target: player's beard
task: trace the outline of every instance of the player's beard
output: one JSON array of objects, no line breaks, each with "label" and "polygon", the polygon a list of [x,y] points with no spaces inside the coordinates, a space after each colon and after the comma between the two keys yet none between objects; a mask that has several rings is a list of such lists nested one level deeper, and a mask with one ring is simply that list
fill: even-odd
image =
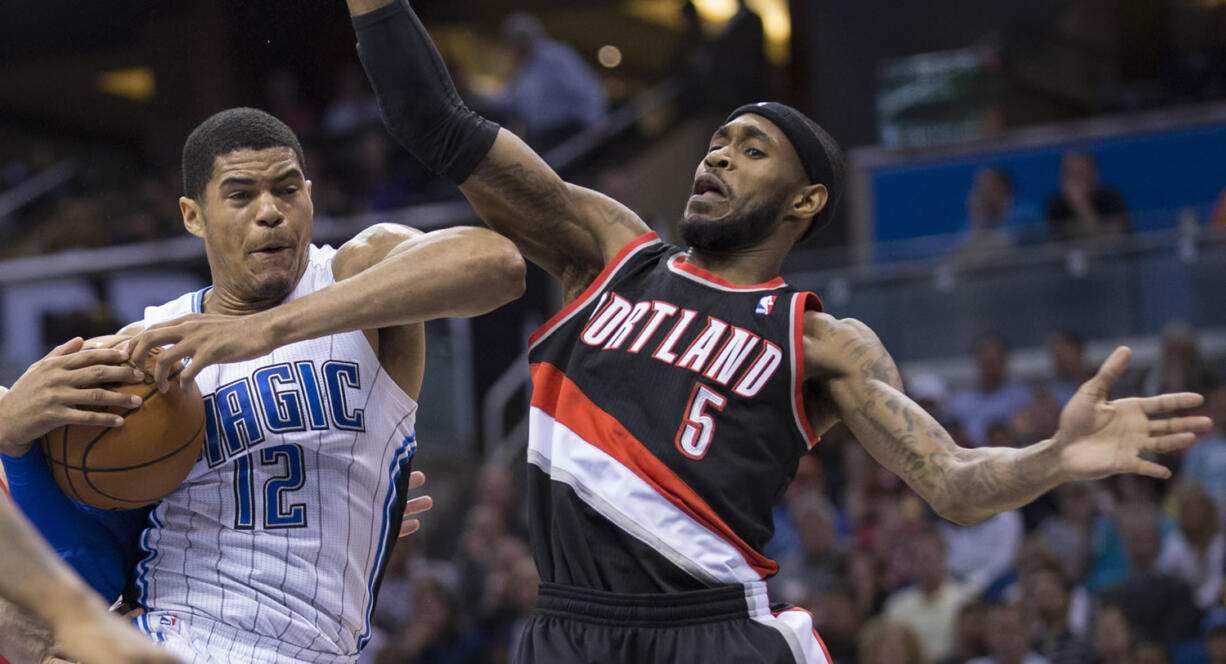
[{"label": "player's beard", "polygon": [[780,221],[782,209],[787,197],[785,192],[780,192],[758,206],[745,212],[739,216],[718,221],[700,220],[685,216],[681,221],[679,228],[682,240],[690,247],[697,250],[718,253],[724,253],[744,249],[757,245],[772,232]]}]

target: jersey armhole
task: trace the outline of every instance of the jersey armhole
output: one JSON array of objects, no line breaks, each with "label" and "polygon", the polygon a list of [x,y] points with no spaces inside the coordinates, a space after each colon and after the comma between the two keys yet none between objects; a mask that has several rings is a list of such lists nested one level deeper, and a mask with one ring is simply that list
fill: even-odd
[{"label": "jersey armhole", "polygon": [[823,311],[823,306],[817,295],[811,292],[804,291],[793,294],[790,310],[792,324],[791,328],[792,362],[792,409],[797,429],[807,448],[811,450],[820,440],[820,436],[815,433],[805,412],[802,389],[804,381],[804,314],[809,311]]},{"label": "jersey armhole", "polygon": [[627,243],[577,298],[553,316],[529,337],[528,346],[531,349],[567,321],[578,311],[592,302],[604,289],[612,278],[632,257],[646,247],[660,242],[657,232],[650,231]]}]

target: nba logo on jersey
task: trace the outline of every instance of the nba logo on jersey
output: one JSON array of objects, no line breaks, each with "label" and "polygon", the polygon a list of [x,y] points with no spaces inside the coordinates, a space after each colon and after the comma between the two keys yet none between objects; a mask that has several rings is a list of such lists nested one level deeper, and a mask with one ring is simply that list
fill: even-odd
[{"label": "nba logo on jersey", "polygon": [[160,624],[163,626],[175,626],[177,622],[177,616],[162,616],[160,619]]},{"label": "nba logo on jersey", "polygon": [[755,314],[760,315],[769,315],[773,309],[776,299],[776,295],[766,295],[761,298],[758,303],[755,310]]}]

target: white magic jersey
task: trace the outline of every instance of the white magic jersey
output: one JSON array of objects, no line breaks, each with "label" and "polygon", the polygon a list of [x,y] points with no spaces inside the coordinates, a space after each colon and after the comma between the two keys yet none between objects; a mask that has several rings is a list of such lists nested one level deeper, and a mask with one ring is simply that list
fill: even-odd
[{"label": "white magic jersey", "polygon": [[[256,360],[206,367],[196,379],[206,405],[206,441],[202,455],[183,484],[155,507],[140,542],[147,556],[137,567],[136,585],[141,603],[151,611],[141,626],[162,640],[157,628],[190,628],[198,662],[352,662],[369,637],[374,595],[403,510],[410,460],[417,446],[413,432],[417,404],[384,372],[364,335],[357,331],[286,345]],[[331,265],[336,249],[311,246],[307,269],[286,302],[309,294],[334,283]],[[204,290],[146,310],[145,322],[150,324],[200,311]]]}]

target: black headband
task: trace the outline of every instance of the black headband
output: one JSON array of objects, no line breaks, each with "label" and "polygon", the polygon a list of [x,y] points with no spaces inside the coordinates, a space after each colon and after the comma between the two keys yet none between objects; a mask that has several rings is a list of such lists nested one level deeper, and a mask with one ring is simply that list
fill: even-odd
[{"label": "black headband", "polygon": [[805,237],[815,229],[829,222],[843,189],[844,167],[841,150],[833,138],[814,122],[798,110],[779,102],[761,102],[742,106],[734,110],[724,122],[728,122],[741,115],[752,114],[762,116],[777,126],[785,135],[797,154],[811,184],[819,183],[826,186],[828,193],[827,203],[806,233]]}]

